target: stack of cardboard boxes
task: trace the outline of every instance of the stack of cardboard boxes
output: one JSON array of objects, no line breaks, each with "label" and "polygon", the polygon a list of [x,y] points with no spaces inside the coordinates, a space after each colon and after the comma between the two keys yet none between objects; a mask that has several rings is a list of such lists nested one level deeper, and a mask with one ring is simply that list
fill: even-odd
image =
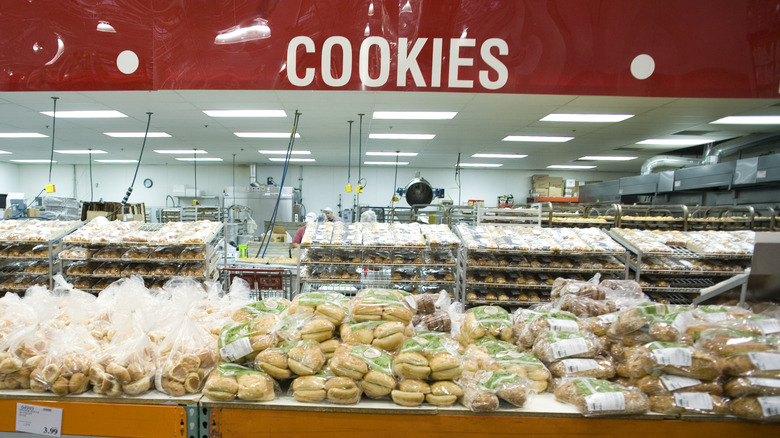
[{"label": "stack of cardboard boxes", "polygon": [[553,177],[543,174],[537,174],[532,176],[532,196],[541,197],[578,197],[579,193],[579,183],[577,180],[569,179],[564,180],[562,177]]}]

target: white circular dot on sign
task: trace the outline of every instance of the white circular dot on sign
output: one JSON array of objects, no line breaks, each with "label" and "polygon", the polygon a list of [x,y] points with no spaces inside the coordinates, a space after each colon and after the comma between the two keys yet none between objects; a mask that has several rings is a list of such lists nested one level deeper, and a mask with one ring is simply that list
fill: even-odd
[{"label": "white circular dot on sign", "polygon": [[634,58],[632,62],[630,67],[632,75],[637,79],[642,80],[646,79],[652,75],[654,71],[655,67],[655,63],[653,58],[649,55],[645,54],[640,54]]},{"label": "white circular dot on sign", "polygon": [[134,73],[137,69],[139,65],[139,58],[133,51],[129,50],[125,50],[120,53],[117,57],[116,63],[118,68],[122,73],[126,74],[130,74]]}]

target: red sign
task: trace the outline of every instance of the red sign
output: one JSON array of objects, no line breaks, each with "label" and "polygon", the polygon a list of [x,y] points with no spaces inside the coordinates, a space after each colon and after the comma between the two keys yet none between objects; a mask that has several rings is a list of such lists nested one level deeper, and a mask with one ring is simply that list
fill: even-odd
[{"label": "red sign", "polygon": [[113,2],[70,2],[33,0],[5,2],[0,11],[0,91],[69,90],[238,89],[423,91],[695,97],[777,97],[780,86],[780,13],[774,0],[606,0],[596,1],[540,0],[385,1],[271,0],[218,1],[120,0]]}]

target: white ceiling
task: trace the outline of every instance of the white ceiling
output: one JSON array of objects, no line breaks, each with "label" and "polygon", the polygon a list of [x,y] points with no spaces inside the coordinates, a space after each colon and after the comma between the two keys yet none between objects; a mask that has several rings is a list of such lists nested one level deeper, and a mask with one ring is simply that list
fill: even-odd
[{"label": "white ceiling", "polygon": [[[360,125],[358,114],[363,112],[362,151],[394,151],[419,152],[418,157],[403,157],[412,168],[454,168],[459,152],[464,162],[501,162],[504,169],[543,170],[550,164],[590,164],[572,162],[583,155],[631,155],[640,157],[633,161],[613,163],[600,162],[595,170],[637,172],[645,159],[681,148],[635,145],[639,141],[650,138],[703,138],[673,134],[684,130],[707,131],[706,138],[719,141],[754,133],[779,132],[779,125],[716,125],[708,123],[728,115],[780,115],[780,99],[700,99],[450,93],[306,91],[130,91],[124,92],[0,92],[0,132],[35,132],[50,135],[53,119],[39,112],[52,110],[52,96],[58,96],[57,111],[115,109],[130,117],[117,119],[56,119],[55,149],[101,149],[110,153],[93,158],[138,159],[142,139],[109,138],[102,132],[121,131],[144,131],[147,111],[153,112],[150,131],[166,131],[172,138],[149,138],[141,164],[183,164],[173,156],[154,153],[154,149],[206,149],[209,157],[223,158],[224,164],[237,163],[268,163],[268,156],[260,156],[258,149],[285,149],[288,139],[253,139],[235,137],[234,131],[264,131],[291,132],[294,110],[301,112],[295,149],[311,150],[316,162],[303,165],[346,166],[348,155],[348,120],[353,120],[352,163],[356,165]],[[0,139],[0,149],[13,154],[0,154],[0,162],[15,159],[49,159],[51,137],[27,139]],[[540,122],[541,117],[554,113],[608,113],[635,114],[633,118],[617,123],[570,123]],[[380,110],[457,111],[455,119],[436,121],[372,120],[372,112]],[[211,118],[201,111],[211,109],[284,109],[287,113],[287,118]],[[564,143],[525,143],[500,141],[508,135],[574,136],[574,140]],[[367,139],[370,133],[423,133],[436,135],[434,140],[408,141]],[[502,160],[470,158],[476,152],[529,154],[525,159]],[[65,164],[88,163],[88,156],[55,154],[55,161]],[[369,161],[394,161],[393,157],[369,157]]]}]

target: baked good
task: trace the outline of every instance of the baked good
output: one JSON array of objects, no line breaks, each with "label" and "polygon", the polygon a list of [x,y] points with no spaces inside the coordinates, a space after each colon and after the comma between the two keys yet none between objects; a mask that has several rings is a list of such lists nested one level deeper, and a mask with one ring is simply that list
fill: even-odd
[{"label": "baked good", "polygon": [[637,380],[634,385],[647,395],[663,394],[673,392],[705,392],[714,395],[721,395],[723,392],[723,386],[718,380],[704,381],[694,378],[664,374],[659,375],[661,376],[649,375],[645,376]]},{"label": "baked good", "polygon": [[332,403],[337,404],[356,404],[360,399],[362,393],[355,381],[346,377],[334,377],[328,379],[325,385],[326,398]]},{"label": "baked good", "polygon": [[717,414],[724,415],[729,414],[731,410],[728,400],[716,395],[699,392],[678,392],[673,394],[667,394],[653,395],[649,397],[650,407],[650,411],[664,414],[675,415],[690,413],[705,414]]},{"label": "baked good", "polygon": [[368,364],[361,359],[345,354],[338,354],[338,351],[328,363],[332,372],[338,376],[347,377],[354,380],[360,380],[368,371]]},{"label": "baked good", "polygon": [[750,376],[759,377],[780,378],[780,353],[776,352],[749,352],[723,358],[722,361],[724,374],[731,376]]},{"label": "baked good", "polygon": [[427,358],[419,353],[411,352],[409,353],[401,353],[393,359],[392,365],[392,369],[396,376],[406,379],[424,379],[431,375],[431,369]]},{"label": "baked good", "polygon": [[255,357],[254,364],[254,368],[263,371],[273,378],[276,379],[285,379],[291,377],[292,373],[288,368],[287,353],[281,349],[274,348],[262,351]]},{"label": "baked good", "polygon": [[601,353],[603,346],[599,340],[594,336],[586,332],[549,332],[536,338],[532,350],[535,356],[544,362],[549,363],[559,359],[568,358],[591,358],[595,357]]},{"label": "baked good", "polygon": [[650,403],[646,395],[637,389],[627,388],[604,380],[589,378],[578,378],[560,383],[554,392],[556,400],[566,403],[572,404],[584,415],[638,414],[646,412],[650,409]]},{"label": "baked good", "polygon": [[731,405],[732,414],[739,417],[754,419],[769,420],[775,420],[780,418],[780,397],[776,396],[769,396],[765,397],[744,397],[732,400]]},{"label": "baked good", "polygon": [[462,372],[459,359],[451,353],[445,352],[437,354],[430,358],[429,364],[431,371],[430,377],[434,380],[451,380],[460,376]]},{"label": "baked good", "polygon": [[608,379],[615,376],[615,368],[610,359],[601,357],[591,359],[587,358],[572,358],[560,360],[549,364],[548,368],[554,377],[588,377],[604,379]]},{"label": "baked good", "polygon": [[291,386],[293,396],[297,401],[304,402],[319,402],[326,398],[326,392],[325,388],[327,380],[323,377],[315,376],[303,376],[295,379]]},{"label": "baked good", "polygon": [[399,321],[406,325],[410,323],[414,312],[406,302],[399,291],[388,289],[364,289],[359,292],[350,304],[350,319],[354,322],[362,322],[383,320],[390,321]]},{"label": "baked good", "polygon": [[500,339],[513,343],[513,337],[511,320],[507,311],[501,307],[495,306],[479,306],[471,308],[467,311],[461,329],[459,339],[463,345],[467,345],[477,339],[484,337],[488,337]]},{"label": "baked good", "polygon": [[342,324],[346,316],[346,304],[348,300],[344,295],[337,293],[310,292],[297,295],[290,307],[289,314],[299,313],[308,314],[313,314],[320,318],[327,320],[334,325]]},{"label": "baked good", "polygon": [[750,396],[780,396],[780,379],[765,378],[759,377],[738,377],[730,380],[725,384],[724,389],[726,395],[732,398]]},{"label": "baked good", "polygon": [[425,396],[426,401],[432,405],[441,406],[449,406],[455,403],[459,397],[463,395],[463,392],[459,385],[450,381],[440,381],[430,384],[430,393]]},{"label": "baked good", "polygon": [[720,376],[722,368],[719,359],[712,354],[681,344],[658,342],[653,342],[642,346],[630,347],[625,353],[625,362],[617,364],[617,374],[626,377],[639,378],[654,372],[663,372],[669,374],[686,377],[690,377],[702,380],[713,380]]},{"label": "baked good", "polygon": [[764,336],[755,334],[747,331],[730,328],[714,328],[705,330],[699,333],[699,337],[696,343],[697,346],[720,356],[729,356],[737,354],[752,352],[772,351],[777,349],[777,344],[774,336]]},{"label": "baked good", "polygon": [[425,394],[418,392],[413,392],[398,390],[395,389],[391,391],[391,397],[394,402],[399,405],[404,406],[411,407],[415,407],[421,405],[425,399]]},{"label": "baked good", "polygon": [[294,373],[300,376],[305,376],[312,375],[318,372],[325,363],[325,357],[317,342],[311,341],[302,341],[288,351],[288,367]]}]

